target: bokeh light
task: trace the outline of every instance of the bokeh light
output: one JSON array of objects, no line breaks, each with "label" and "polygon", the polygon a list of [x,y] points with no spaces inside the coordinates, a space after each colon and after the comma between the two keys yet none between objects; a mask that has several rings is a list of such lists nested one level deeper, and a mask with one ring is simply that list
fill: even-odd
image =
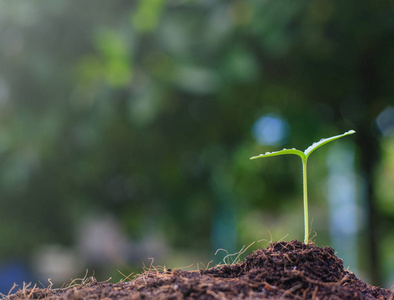
[{"label": "bokeh light", "polygon": [[289,132],[289,126],[284,118],[277,114],[267,114],[260,117],[255,123],[252,130],[254,138],[260,145],[275,146],[279,146],[284,144],[288,140]]}]

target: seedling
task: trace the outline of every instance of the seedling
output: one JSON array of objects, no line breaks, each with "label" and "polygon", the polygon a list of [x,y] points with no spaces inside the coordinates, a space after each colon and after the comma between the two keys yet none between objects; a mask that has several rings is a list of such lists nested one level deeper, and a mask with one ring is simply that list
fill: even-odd
[{"label": "seedling", "polygon": [[349,131],[344,133],[344,134],[322,139],[318,142],[314,143],[310,146],[303,152],[294,148],[290,149],[284,149],[279,151],[273,152],[266,152],[266,153],[251,157],[250,159],[256,159],[266,157],[276,156],[288,154],[292,154],[297,155],[301,158],[302,162],[303,169],[303,196],[304,218],[304,242],[305,244],[309,243],[309,232],[308,209],[307,183],[307,161],[310,154],[317,149],[322,146],[328,143],[345,136],[356,133],[354,130],[349,130]]}]

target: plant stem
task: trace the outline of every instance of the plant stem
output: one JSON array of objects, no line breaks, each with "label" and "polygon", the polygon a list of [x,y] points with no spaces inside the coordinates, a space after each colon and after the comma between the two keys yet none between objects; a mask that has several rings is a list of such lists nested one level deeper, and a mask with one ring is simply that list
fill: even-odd
[{"label": "plant stem", "polygon": [[302,158],[303,170],[303,198],[304,218],[304,243],[307,244],[309,243],[309,229],[308,210],[308,204],[307,185],[307,158]]}]

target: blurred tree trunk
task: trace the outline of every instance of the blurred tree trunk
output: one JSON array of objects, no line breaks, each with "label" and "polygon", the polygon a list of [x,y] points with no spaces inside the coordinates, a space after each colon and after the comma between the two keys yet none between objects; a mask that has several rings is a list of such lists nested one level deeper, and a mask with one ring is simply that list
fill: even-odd
[{"label": "blurred tree trunk", "polygon": [[367,221],[366,228],[367,234],[368,256],[370,257],[369,266],[369,272],[372,281],[371,283],[379,286],[382,282],[381,266],[379,256],[380,252],[378,234],[379,224],[378,214],[376,209],[375,186],[375,172],[381,159],[381,152],[380,145],[374,123],[379,112],[384,109],[383,104],[379,99],[381,92],[381,86],[377,68],[377,64],[376,60],[379,56],[376,46],[365,50],[358,63],[359,89],[358,93],[359,101],[361,105],[360,109],[365,111],[359,114],[360,118],[356,121],[358,134],[356,140],[360,150],[360,161],[366,185],[366,205]]},{"label": "blurred tree trunk", "polygon": [[378,223],[379,222],[375,203],[376,203],[375,194],[375,171],[380,159],[381,154],[378,142],[368,126],[360,126],[357,130],[358,135],[357,142],[361,150],[360,157],[360,162],[364,177],[366,187],[365,191],[366,199],[366,212],[367,216],[366,220],[367,222],[366,227],[367,239],[366,243],[369,259],[369,272],[373,285],[381,285],[381,272],[379,254]]}]

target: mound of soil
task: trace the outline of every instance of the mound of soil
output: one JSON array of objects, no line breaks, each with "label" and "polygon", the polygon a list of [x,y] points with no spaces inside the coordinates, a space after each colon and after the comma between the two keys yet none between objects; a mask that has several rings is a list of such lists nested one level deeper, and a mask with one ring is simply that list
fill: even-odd
[{"label": "mound of soil", "polygon": [[24,289],[4,298],[11,300],[28,299],[59,299],[68,300],[91,299],[233,299],[381,299],[394,300],[394,291],[372,286],[362,281],[349,271],[344,269],[342,260],[336,256],[333,249],[329,247],[321,248],[311,244],[305,245],[298,241],[272,243],[267,249],[259,249],[247,256],[243,262],[197,271],[167,270],[163,272],[147,272],[130,281],[117,283],[98,282],[92,278],[77,286],[61,289]]}]

